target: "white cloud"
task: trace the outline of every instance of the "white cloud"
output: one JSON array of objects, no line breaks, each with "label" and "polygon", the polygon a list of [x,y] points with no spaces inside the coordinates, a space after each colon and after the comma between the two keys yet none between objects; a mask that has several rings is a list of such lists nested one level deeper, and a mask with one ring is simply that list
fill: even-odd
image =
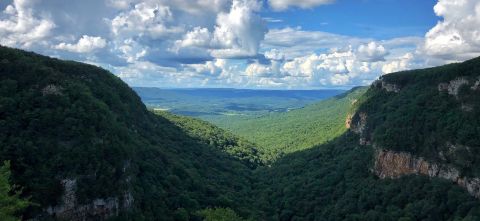
[{"label": "white cloud", "polygon": [[333,85],[343,85],[347,84],[350,80],[350,79],[349,75],[343,74],[334,74],[334,75],[330,77],[330,81],[332,84]]},{"label": "white cloud", "polygon": [[55,26],[54,22],[45,16],[39,16],[34,13],[33,7],[38,1],[26,0],[14,0],[11,4],[6,7],[4,11],[0,13],[0,18],[4,17],[7,19],[0,19],[0,44],[16,47],[22,47],[27,48],[36,43],[40,43],[50,35]]},{"label": "white cloud", "polygon": [[245,74],[249,77],[271,78],[283,78],[285,77],[289,74],[281,70],[282,66],[282,63],[274,60],[273,62],[272,60],[270,65],[267,65],[256,63],[249,64],[245,70]]},{"label": "white cloud", "polygon": [[413,54],[411,53],[407,53],[401,57],[393,60],[383,65],[382,70],[383,73],[386,74],[401,71],[406,70],[412,67],[412,62],[414,58]]},{"label": "white cloud", "polygon": [[[292,88],[347,87],[367,84],[382,74],[409,69],[443,64],[467,59],[480,55],[480,2],[473,0],[439,0],[435,7],[435,13],[443,19],[423,37],[409,36],[383,40],[317,31],[305,30],[300,27],[288,27],[289,21],[261,16],[265,1],[274,10],[286,10],[292,8],[310,8],[334,2],[329,0],[270,0],[266,1],[255,0],[81,0],[9,0],[0,4],[5,8],[0,9],[0,44],[23,48],[58,57],[99,64],[111,70],[131,85],[182,87],[216,86],[227,87],[269,87]],[[276,22],[275,29],[267,30],[266,22]]]},{"label": "white cloud", "polygon": [[218,14],[213,32],[210,32],[207,28],[197,27],[184,35],[182,40],[176,41],[173,50],[178,53],[183,48],[194,47],[199,48],[203,48],[209,51],[211,56],[218,58],[240,58],[253,57],[257,56],[260,43],[264,38],[267,29],[264,20],[256,13],[261,7],[259,2],[252,0],[234,0],[228,13],[222,12]]},{"label": "white cloud", "polygon": [[100,37],[95,37],[84,35],[77,43],[73,44],[65,43],[61,43],[53,47],[56,49],[63,50],[64,50],[77,53],[89,53],[94,51],[98,49],[104,48],[107,44],[106,40]]},{"label": "white cloud", "polygon": [[191,68],[192,68],[195,73],[206,76],[218,76],[224,71],[225,67],[225,60],[223,59],[218,59],[215,61],[208,61],[204,63],[206,64],[194,64],[186,65]]},{"label": "white cloud", "polygon": [[422,48],[423,52],[430,56],[441,58],[448,62],[451,61],[459,61],[475,57],[480,55],[480,33],[479,29],[480,25],[480,1],[476,0],[439,0],[434,9],[437,16],[443,17],[443,21],[441,21],[426,34],[424,47]]},{"label": "white cloud", "polygon": [[310,8],[312,8],[321,5],[329,4],[334,2],[336,0],[270,0],[268,1],[270,5],[274,10],[281,11],[288,9],[290,7],[297,7],[305,9]]},{"label": "white cloud", "polygon": [[270,50],[265,52],[264,55],[267,59],[274,60],[285,60],[285,54],[277,49],[272,49]]},{"label": "white cloud", "polygon": [[111,20],[111,26],[113,34],[117,36],[121,36],[122,38],[126,38],[135,36],[140,37],[146,36],[155,39],[165,37],[174,34],[182,33],[183,28],[176,26],[169,26],[168,22],[173,20],[173,15],[169,7],[152,3],[143,2],[135,5],[131,10],[121,13]]},{"label": "white cloud", "polygon": [[174,47],[174,50],[177,51],[181,48],[190,47],[207,47],[207,48],[211,46],[212,35],[207,28],[199,27],[195,27],[193,30],[185,34],[182,40],[177,40]]},{"label": "white cloud", "polygon": [[297,77],[305,77],[314,85],[319,84],[323,85],[332,84],[337,85],[349,83],[349,74],[355,75],[354,71],[355,55],[351,49],[344,52],[335,52],[324,54],[312,54],[307,56],[295,58],[291,61],[287,62],[283,65],[283,71],[287,72],[290,76]]},{"label": "white cloud", "polygon": [[377,61],[383,61],[385,60],[384,56],[388,55],[388,51],[385,49],[383,45],[377,43],[373,41],[365,45],[360,45],[358,49],[358,55],[362,61],[376,62]]},{"label": "white cloud", "polygon": [[356,46],[373,40],[371,39],[365,39],[341,35],[318,31],[306,31],[301,29],[300,27],[294,28],[287,27],[282,29],[272,29],[268,31],[262,44],[262,47],[268,50],[272,49],[276,49],[284,54],[286,59],[291,59],[313,53],[321,49],[327,50],[331,49],[348,47],[349,45]]}]

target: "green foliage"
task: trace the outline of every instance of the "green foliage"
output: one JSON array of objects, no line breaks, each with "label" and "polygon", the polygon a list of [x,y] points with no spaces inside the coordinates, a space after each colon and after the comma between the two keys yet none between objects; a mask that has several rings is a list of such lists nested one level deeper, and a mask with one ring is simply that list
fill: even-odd
[{"label": "green foliage", "polygon": [[353,103],[366,91],[366,88],[357,88],[338,96],[295,110],[284,113],[274,113],[260,117],[231,118],[216,123],[222,127],[226,128],[241,136],[246,138],[264,148],[266,153],[265,157],[267,161],[272,161],[283,155],[312,147],[316,145],[325,143],[343,134],[346,130],[345,121]]},{"label": "green foliage", "polygon": [[29,201],[21,198],[21,191],[16,190],[11,186],[9,182],[11,174],[10,169],[10,164],[7,160],[0,168],[0,216],[2,220],[7,221],[21,220],[19,215],[24,209],[30,205]]},{"label": "green foliage", "polygon": [[237,137],[231,133],[205,121],[193,118],[176,115],[163,111],[154,110],[154,113],[171,121],[176,125],[183,129],[188,135],[197,139],[201,142],[218,149],[219,148],[230,155],[247,163],[252,168],[264,164],[262,157],[263,155],[254,144],[244,139]]},{"label": "green foliage", "polygon": [[[393,150],[410,152],[436,162],[453,165],[466,175],[480,176],[480,117],[480,90],[473,87],[480,78],[480,57],[460,64],[454,64],[433,68],[395,73],[383,76],[381,81],[397,85],[401,90],[397,93],[385,91],[378,86],[371,87],[362,99],[358,112],[363,112],[367,114],[367,124],[365,136],[380,147]],[[439,85],[443,83],[447,84],[456,79],[466,79],[469,83],[460,87],[458,95],[451,95],[445,90],[440,90]]]},{"label": "green foliage", "polygon": [[139,217],[149,221],[156,217],[171,221],[179,208],[184,208],[190,215],[202,208],[220,206],[233,208],[241,214],[250,214],[250,198],[240,196],[248,195],[250,189],[251,171],[247,165],[222,152],[224,146],[206,145],[166,119],[149,112],[135,93],[122,81],[107,71],[97,67],[76,62],[59,60],[0,46],[0,161],[11,160],[12,182],[23,187],[24,193],[32,196],[31,200],[40,206],[28,208],[24,218],[31,218],[44,214],[42,209],[59,204],[63,189],[61,181],[65,179],[76,179],[77,185],[75,194],[79,204],[88,204],[98,198],[116,197],[121,201],[126,193],[131,193],[135,203],[122,211],[131,210],[134,215],[126,218]]},{"label": "green foliage", "polygon": [[475,220],[480,219],[480,201],[468,195],[466,191],[448,181],[418,176],[409,176],[398,179],[380,180],[368,170],[372,167],[373,148],[358,145],[359,136],[347,133],[326,144],[288,155],[275,163],[269,168],[257,171],[259,180],[254,189],[253,195],[257,197],[256,207],[265,212],[258,220],[323,220],[327,221],[354,220],[423,220],[427,221],[446,220]]},{"label": "green foliage", "polygon": [[207,221],[247,221],[241,217],[232,210],[229,208],[208,208],[198,212],[199,215],[205,219],[202,220]]}]

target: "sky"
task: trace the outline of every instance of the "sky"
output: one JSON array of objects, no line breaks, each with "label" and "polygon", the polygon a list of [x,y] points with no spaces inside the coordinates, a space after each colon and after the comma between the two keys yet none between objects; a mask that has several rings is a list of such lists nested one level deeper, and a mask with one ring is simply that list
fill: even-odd
[{"label": "sky", "polygon": [[219,87],[277,89],[325,89],[330,88],[347,89],[354,86],[367,85],[382,75],[404,70],[431,67],[465,60],[480,56],[480,1],[474,0],[213,0],[0,0],[0,45],[19,48],[58,58],[80,61],[106,68],[131,86],[174,88],[214,88]]}]

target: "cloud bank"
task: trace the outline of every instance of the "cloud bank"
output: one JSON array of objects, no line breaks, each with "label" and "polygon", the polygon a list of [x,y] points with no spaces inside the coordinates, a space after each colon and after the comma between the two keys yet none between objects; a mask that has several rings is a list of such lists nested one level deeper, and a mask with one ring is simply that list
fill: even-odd
[{"label": "cloud bank", "polygon": [[431,66],[466,60],[480,55],[480,2],[475,0],[439,0],[433,9],[439,20],[423,37],[409,36],[381,40],[365,37],[356,37],[319,31],[306,30],[298,27],[276,25],[274,29],[268,29],[268,22],[278,21],[271,18],[261,18],[262,10],[282,11],[294,8],[301,10],[336,3],[332,0],[270,0],[266,1],[254,0],[85,0],[8,0],[0,2],[0,44],[34,51],[52,56],[86,62],[107,68],[133,86],[182,87],[299,88],[344,88],[368,84],[383,74],[409,69]]}]

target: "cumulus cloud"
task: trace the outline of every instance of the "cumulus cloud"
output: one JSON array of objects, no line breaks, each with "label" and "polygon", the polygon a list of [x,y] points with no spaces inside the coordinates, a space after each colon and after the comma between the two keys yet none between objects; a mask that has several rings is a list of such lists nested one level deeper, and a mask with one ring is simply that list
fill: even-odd
[{"label": "cumulus cloud", "polygon": [[282,11],[287,9],[290,7],[297,7],[305,9],[310,8],[312,8],[321,5],[333,3],[336,0],[269,0],[268,2],[272,9],[279,11]]},{"label": "cumulus cloud", "polygon": [[208,61],[204,63],[206,64],[194,64],[186,65],[191,68],[194,72],[204,76],[218,76],[223,72],[226,67],[226,63],[225,59],[217,59],[214,61]]},{"label": "cumulus cloud", "polygon": [[388,55],[388,51],[385,49],[383,45],[378,44],[375,42],[371,42],[365,45],[360,45],[358,49],[358,55],[362,61],[367,61],[372,62],[383,61],[385,60],[385,56]]},{"label": "cumulus cloud", "polygon": [[245,74],[249,77],[270,78],[283,78],[289,75],[288,73],[281,70],[282,66],[282,63],[278,61],[274,60],[269,65],[261,64],[257,62],[255,63],[249,64],[245,70]]},{"label": "cumulus cloud", "polygon": [[61,43],[53,47],[56,49],[63,50],[64,50],[77,53],[87,53],[92,52],[98,49],[104,48],[107,44],[106,40],[100,37],[95,37],[84,35],[77,43],[73,44],[65,43]]},{"label": "cumulus cloud", "polygon": [[350,50],[343,52],[337,52],[322,54],[312,54],[307,56],[295,58],[291,61],[287,62],[283,65],[283,71],[287,72],[290,76],[299,77],[304,77],[308,78],[311,84],[319,84],[323,85],[332,84],[336,85],[343,84],[347,84],[349,80],[348,74],[353,72],[354,68],[355,56],[352,50]]},{"label": "cumulus cloud", "polygon": [[264,20],[256,13],[261,7],[260,2],[249,0],[234,0],[228,13],[222,12],[218,14],[216,21],[216,25],[211,33],[207,28],[196,27],[191,31],[185,34],[182,40],[176,41],[173,50],[178,52],[185,48],[193,47],[207,49],[210,53],[210,55],[216,58],[245,58],[257,56],[260,43],[263,39],[267,30]]},{"label": "cumulus cloud", "polygon": [[480,2],[476,0],[439,0],[434,9],[436,15],[441,17],[444,19],[441,21],[426,34],[424,47],[422,48],[423,52],[430,56],[441,58],[447,61],[459,61],[475,57],[480,55],[480,32],[477,27],[480,27]]},{"label": "cumulus cloud", "polygon": [[[415,68],[433,66],[466,59],[480,55],[480,34],[477,30],[480,25],[480,3],[475,0],[439,0],[433,11],[442,19],[424,37],[410,36],[381,40],[365,37],[357,37],[287,26],[289,22],[262,16],[263,5],[266,1],[271,9],[278,11],[294,8],[310,8],[334,2],[333,0],[197,0],[71,0],[8,0],[0,3],[0,44],[27,49],[52,56],[82,61],[103,66],[111,70],[130,85],[144,86],[197,87],[203,86],[304,88],[347,87],[367,84],[382,74]],[[275,22],[274,29],[267,30],[267,22]]]},{"label": "cumulus cloud", "polygon": [[414,58],[414,56],[412,53],[408,53],[396,59],[394,59],[387,63],[382,66],[382,72],[385,74],[401,71],[409,69],[412,67],[412,62]]},{"label": "cumulus cloud", "polygon": [[0,19],[0,44],[16,47],[22,47],[27,48],[36,43],[42,43],[43,40],[51,34],[51,30],[55,28],[55,23],[45,16],[36,15],[33,9],[34,4],[38,1],[20,0],[14,0],[11,4],[7,5],[3,12],[0,13],[0,18],[6,18],[4,19]]},{"label": "cumulus cloud", "polygon": [[291,59],[308,54],[314,53],[320,49],[336,49],[351,46],[349,45],[357,46],[373,40],[374,39],[365,39],[341,35],[318,31],[308,31],[302,30],[300,26],[295,28],[288,27],[280,29],[272,29],[268,31],[262,44],[265,49],[276,49],[284,54],[286,59]]},{"label": "cumulus cloud", "polygon": [[285,54],[277,49],[272,49],[270,50],[265,52],[264,54],[265,58],[272,60],[285,60]]},{"label": "cumulus cloud", "polygon": [[174,26],[168,26],[167,23],[173,19],[173,17],[170,7],[152,3],[144,2],[135,5],[134,8],[126,12],[121,13],[111,20],[111,25],[113,34],[125,38],[136,36],[142,37],[145,36],[155,39],[161,38],[173,34],[180,33],[184,30],[180,27]]}]

